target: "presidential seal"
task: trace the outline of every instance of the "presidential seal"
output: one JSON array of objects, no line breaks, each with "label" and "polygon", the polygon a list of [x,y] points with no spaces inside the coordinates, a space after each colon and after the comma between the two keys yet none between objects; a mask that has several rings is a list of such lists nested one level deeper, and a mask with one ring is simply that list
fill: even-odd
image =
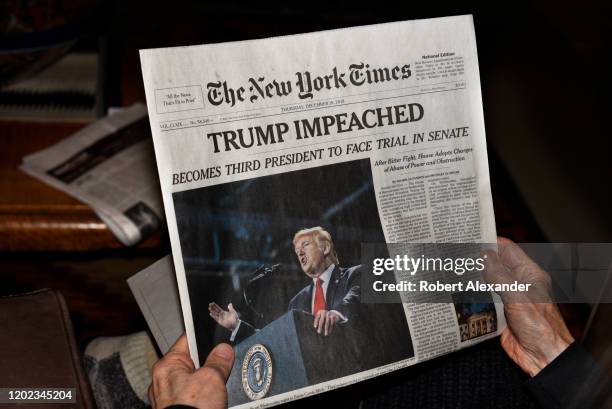
[{"label": "presidential seal", "polygon": [[273,366],[271,356],[267,348],[261,344],[254,344],[247,352],[243,360],[241,373],[242,377],[242,383],[244,391],[251,400],[257,400],[265,397],[269,390],[271,385],[273,372]]}]

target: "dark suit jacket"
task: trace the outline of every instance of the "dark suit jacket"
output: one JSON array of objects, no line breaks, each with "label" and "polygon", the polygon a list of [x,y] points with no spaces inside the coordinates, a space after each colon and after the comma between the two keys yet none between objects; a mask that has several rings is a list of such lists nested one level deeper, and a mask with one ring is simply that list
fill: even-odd
[{"label": "dark suit jacket", "polygon": [[[341,313],[350,322],[357,320],[361,307],[361,265],[357,265],[349,268],[343,268],[336,265],[332,272],[325,296],[327,310],[335,310]],[[311,279],[310,284],[304,288],[293,297],[289,303],[288,310],[297,310],[312,314],[312,292],[314,288],[314,284]],[[257,330],[251,325],[244,321],[241,322],[233,342],[237,343],[251,335]]]},{"label": "dark suit jacket", "polygon": [[612,401],[612,381],[604,367],[600,365],[603,361],[597,362],[592,355],[577,342],[573,343],[535,376],[527,382],[527,387],[543,409],[590,409],[609,408]]},{"label": "dark suit jacket", "polygon": [[[357,316],[360,308],[361,288],[361,265],[348,268],[344,268],[336,266],[332,272],[325,296],[327,310],[336,310],[346,317],[349,321]],[[312,314],[312,301],[314,286],[312,280],[309,285],[302,289],[297,295],[293,297],[289,303],[288,310],[297,310],[306,312]]]}]

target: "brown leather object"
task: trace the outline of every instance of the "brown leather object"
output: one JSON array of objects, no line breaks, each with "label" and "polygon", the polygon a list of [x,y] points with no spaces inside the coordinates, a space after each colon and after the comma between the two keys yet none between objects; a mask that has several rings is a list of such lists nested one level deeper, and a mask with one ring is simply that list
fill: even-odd
[{"label": "brown leather object", "polygon": [[79,352],[77,348],[67,307],[61,294],[54,290],[42,290],[36,292],[0,298],[0,387],[33,388],[76,388],[76,403],[70,404],[47,403],[20,405],[10,405],[10,407],[21,407],[50,409],[55,408],[95,408],[88,381],[83,369]]}]

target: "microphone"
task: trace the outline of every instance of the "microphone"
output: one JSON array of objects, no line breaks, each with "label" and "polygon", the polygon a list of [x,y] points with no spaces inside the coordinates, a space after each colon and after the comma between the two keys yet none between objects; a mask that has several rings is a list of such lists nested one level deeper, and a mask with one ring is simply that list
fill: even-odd
[{"label": "microphone", "polygon": [[281,268],[281,264],[276,264],[271,266],[262,265],[253,272],[250,278],[246,284],[243,289],[243,297],[245,304],[252,312],[258,321],[263,322],[264,318],[264,314],[254,308],[252,299],[249,294],[252,285],[258,281],[265,278],[269,276],[273,273]]},{"label": "microphone", "polygon": [[257,281],[270,275],[279,269],[280,269],[281,265],[280,263],[272,266],[270,266],[262,265],[253,272],[247,284],[248,285],[250,285]]}]

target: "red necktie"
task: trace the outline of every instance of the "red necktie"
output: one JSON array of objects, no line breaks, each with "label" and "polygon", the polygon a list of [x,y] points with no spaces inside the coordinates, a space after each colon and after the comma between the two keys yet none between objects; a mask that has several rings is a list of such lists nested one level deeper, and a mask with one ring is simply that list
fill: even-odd
[{"label": "red necktie", "polygon": [[313,314],[316,316],[319,310],[326,310],[326,304],[322,285],[324,281],[317,277],[315,284],[316,287],[315,292],[314,302],[313,309]]}]

